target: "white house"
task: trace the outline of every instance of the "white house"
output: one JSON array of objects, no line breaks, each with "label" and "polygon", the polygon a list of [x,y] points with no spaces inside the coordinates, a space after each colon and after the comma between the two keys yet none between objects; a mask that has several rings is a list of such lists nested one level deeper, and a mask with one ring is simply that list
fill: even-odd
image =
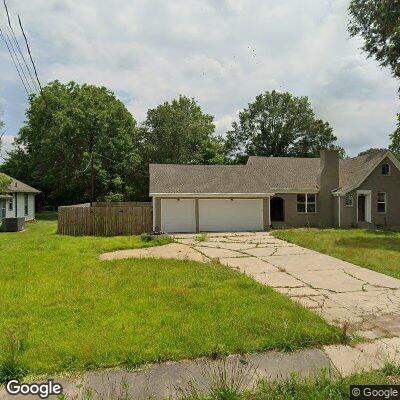
[{"label": "white house", "polygon": [[20,217],[24,217],[26,221],[35,219],[35,195],[39,194],[40,191],[31,187],[30,186],[11,177],[8,177],[11,179],[11,183],[5,193],[0,193],[0,220],[4,218]]}]

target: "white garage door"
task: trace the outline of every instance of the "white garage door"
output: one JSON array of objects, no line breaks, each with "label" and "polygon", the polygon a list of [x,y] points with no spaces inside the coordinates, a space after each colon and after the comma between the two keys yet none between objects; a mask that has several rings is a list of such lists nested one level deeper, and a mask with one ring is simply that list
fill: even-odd
[{"label": "white garage door", "polygon": [[200,231],[230,231],[263,230],[262,199],[199,199],[199,225]]},{"label": "white garage door", "polygon": [[165,232],[195,232],[196,228],[195,215],[195,200],[191,199],[161,199],[161,229]]}]

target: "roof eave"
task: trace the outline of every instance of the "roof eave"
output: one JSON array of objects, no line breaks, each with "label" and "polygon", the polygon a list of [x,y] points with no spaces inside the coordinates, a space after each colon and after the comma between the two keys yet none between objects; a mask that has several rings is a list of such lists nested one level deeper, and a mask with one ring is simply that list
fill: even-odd
[{"label": "roof eave", "polygon": [[271,192],[267,193],[176,193],[178,192],[172,193],[162,193],[150,192],[150,197],[176,198],[178,197],[197,198],[225,198],[230,197],[243,198],[254,197],[259,198],[270,197],[276,194]]}]

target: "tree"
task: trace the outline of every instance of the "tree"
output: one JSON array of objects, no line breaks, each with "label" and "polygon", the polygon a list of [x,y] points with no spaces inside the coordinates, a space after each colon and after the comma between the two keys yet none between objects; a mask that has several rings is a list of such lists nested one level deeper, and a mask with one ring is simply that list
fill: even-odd
[{"label": "tree", "polygon": [[397,128],[393,134],[391,136],[390,134],[391,143],[389,147],[389,148],[392,152],[396,154],[396,155],[400,160],[400,114],[397,115],[398,121],[398,123]]},{"label": "tree", "polygon": [[239,121],[232,124],[232,129],[227,133],[226,148],[227,156],[234,162],[243,163],[249,155],[262,156],[279,156],[312,157],[318,156],[319,150],[337,148],[344,156],[344,150],[335,145],[336,138],[331,127],[328,123],[316,118],[308,97],[296,97],[287,92],[283,93],[272,91],[257,96],[254,102],[249,104],[247,108],[239,113]]},{"label": "tree", "polygon": [[163,104],[153,109],[148,110],[146,119],[142,125],[141,132],[141,141],[150,162],[167,163],[194,164],[211,164],[219,161],[222,154],[222,147],[218,138],[213,136],[215,128],[212,116],[203,113],[201,109],[194,99],[183,96],[179,96],[179,98]]},{"label": "tree", "polygon": [[31,95],[29,107],[26,113],[26,123],[21,129],[16,140],[17,148],[11,152],[3,170],[10,173],[43,191],[51,204],[59,205],[87,201],[91,199],[91,184],[93,176],[94,190],[94,198],[103,199],[108,197],[130,199],[135,197],[136,189],[133,184],[136,167],[141,161],[137,150],[138,134],[135,121],[124,105],[107,88],[88,85],[79,85],[74,82],[63,84],[55,80],[44,88],[42,95]]},{"label": "tree", "polygon": [[369,57],[373,57],[384,67],[390,67],[394,76],[400,77],[400,0],[351,0],[349,8],[350,18],[349,31],[352,36],[360,35],[364,40],[363,50],[367,53]]},{"label": "tree", "polygon": [[3,173],[0,173],[0,194],[6,192],[6,191],[11,183],[12,182],[10,178]]},{"label": "tree", "polygon": [[379,151],[385,151],[388,149],[378,148],[370,148],[368,149],[363,151],[358,154],[358,156],[369,155]]},{"label": "tree", "polygon": [[222,138],[214,136],[215,126],[213,122],[213,116],[203,113],[200,107],[194,99],[182,95],[170,102],[166,102],[153,109],[148,110],[146,119],[143,123],[140,130],[140,148],[144,159],[140,176],[140,182],[136,185],[142,188],[142,198],[146,198],[148,194],[148,167],[149,163],[206,164],[218,164],[224,162],[224,150]]}]

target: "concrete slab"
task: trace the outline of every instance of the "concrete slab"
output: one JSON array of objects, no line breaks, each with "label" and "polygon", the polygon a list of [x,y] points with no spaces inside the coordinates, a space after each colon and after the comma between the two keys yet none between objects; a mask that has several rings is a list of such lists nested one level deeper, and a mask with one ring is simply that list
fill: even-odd
[{"label": "concrete slab", "polygon": [[347,272],[358,279],[370,284],[370,285],[385,288],[396,289],[400,289],[400,280],[374,271],[363,268],[354,268],[345,272]]},{"label": "concrete slab", "polygon": [[330,323],[341,327],[345,324],[349,324],[349,329],[354,325],[361,324],[363,321],[362,317],[358,315],[353,311],[341,306],[336,307],[322,308],[315,311]]},{"label": "concrete slab", "polygon": [[278,269],[270,264],[256,257],[242,257],[240,258],[224,258],[220,259],[220,263],[235,269],[237,269],[241,272],[251,276],[258,274],[262,274],[268,272],[278,272]]},{"label": "concrete slab", "polygon": [[319,296],[322,294],[317,290],[307,286],[304,287],[298,288],[294,288],[288,289],[287,295],[291,297],[299,297],[308,296],[306,297],[313,296]]},{"label": "concrete slab", "polygon": [[230,250],[239,251],[255,248],[257,244],[247,243],[242,243],[214,241],[203,241],[197,243],[198,248],[199,247],[208,247],[226,249]]},{"label": "concrete slab", "polygon": [[266,285],[273,287],[288,287],[286,288],[302,287],[307,286],[303,282],[283,272],[272,272],[270,273],[260,274],[256,274],[252,275],[255,280]]},{"label": "concrete slab", "polygon": [[246,250],[243,250],[243,252],[249,255],[258,257],[262,257],[271,256],[276,252],[276,248],[274,247],[262,247],[258,248],[254,248]]},{"label": "concrete slab", "polygon": [[[271,381],[287,380],[294,374],[301,378],[309,378],[318,374],[323,370],[333,370],[332,364],[326,354],[321,349],[307,349],[290,353],[271,351],[248,355],[232,355],[223,360],[198,359],[192,361],[170,362],[148,366],[138,371],[115,370],[99,371],[87,373],[80,379],[68,383],[55,377],[55,381],[63,383],[66,390],[64,394],[77,400],[91,398],[95,400],[121,398],[131,398],[137,400],[153,399],[157,400],[182,398],[182,395],[188,395],[194,388],[199,394],[209,395],[222,376],[229,378],[240,377],[238,391],[252,390],[262,378]],[[0,399],[31,399],[26,396],[8,396],[4,389],[0,389]],[[34,400],[38,397],[30,397]]]},{"label": "concrete slab", "polygon": [[342,376],[348,376],[356,372],[367,371],[381,368],[382,365],[380,361],[368,354],[364,353],[359,349],[348,346],[339,345],[337,346],[327,346],[323,349],[335,367]]},{"label": "concrete slab", "polygon": [[302,280],[315,289],[324,289],[330,291],[341,293],[342,292],[352,292],[361,291],[363,287],[363,282],[346,274],[343,270],[331,270],[309,271],[298,271],[291,269],[290,272],[293,276]]},{"label": "concrete slab", "polygon": [[375,292],[361,291],[356,292],[336,293],[331,293],[326,296],[342,306],[355,311],[359,315],[378,315],[394,313],[398,313],[400,309],[400,299],[394,296],[388,291]]},{"label": "concrete slab", "polygon": [[266,261],[270,262],[278,267],[283,268],[288,271],[309,271],[332,270],[341,270],[345,269],[360,268],[353,265],[334,258],[332,257],[317,253],[304,253],[306,254],[289,255],[277,257],[263,257]]},{"label": "concrete slab", "polygon": [[103,261],[117,260],[133,258],[177,259],[178,260],[189,260],[208,263],[211,260],[209,259],[191,247],[180,243],[173,243],[162,246],[141,249],[123,250],[107,253],[100,255],[99,259]]},{"label": "concrete slab", "polygon": [[226,249],[218,248],[205,247],[195,246],[194,249],[200,252],[205,256],[211,259],[229,258],[240,257],[244,257],[247,255],[236,251]]},{"label": "concrete slab", "polygon": [[318,254],[317,252],[307,249],[297,246],[282,246],[276,248],[276,252],[272,255],[275,256],[298,255],[311,254]]}]

